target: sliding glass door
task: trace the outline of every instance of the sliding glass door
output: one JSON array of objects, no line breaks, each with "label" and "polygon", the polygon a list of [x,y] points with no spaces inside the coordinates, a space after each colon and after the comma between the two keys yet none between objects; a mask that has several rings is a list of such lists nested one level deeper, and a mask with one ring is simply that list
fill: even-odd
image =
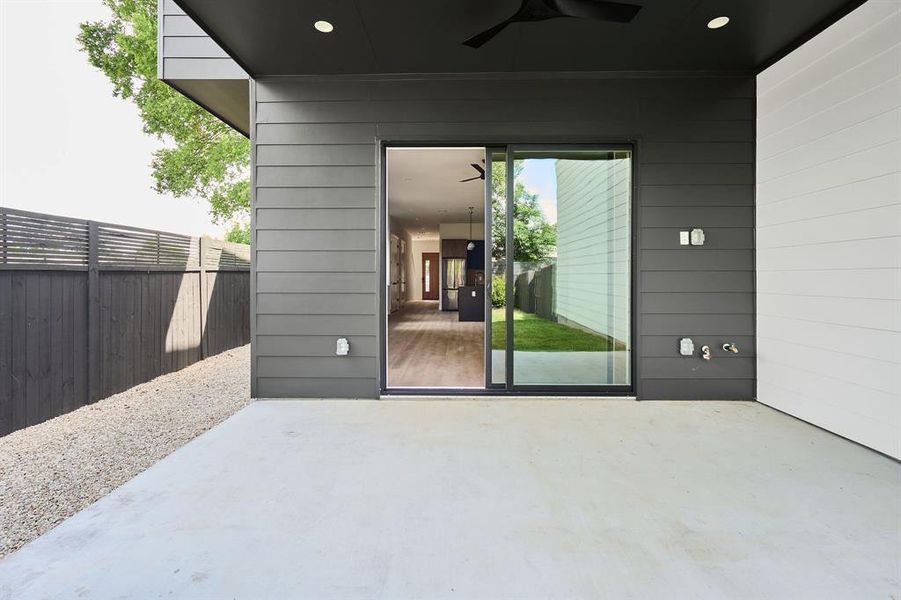
[{"label": "sliding glass door", "polygon": [[490,179],[486,195],[486,214],[493,215],[486,230],[492,269],[489,293],[492,307],[486,314],[491,352],[488,357],[488,387],[516,390],[538,390],[560,388],[625,390],[631,388],[632,289],[631,240],[632,172],[631,149],[545,148],[511,146],[491,151]]}]

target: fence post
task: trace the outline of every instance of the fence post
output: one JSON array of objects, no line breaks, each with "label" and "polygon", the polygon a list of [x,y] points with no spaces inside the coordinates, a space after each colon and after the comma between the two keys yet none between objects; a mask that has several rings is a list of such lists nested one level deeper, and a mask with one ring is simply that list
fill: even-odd
[{"label": "fence post", "polygon": [[209,304],[207,270],[206,257],[209,241],[206,237],[201,237],[199,241],[199,264],[200,292],[201,340],[201,359],[206,359],[209,355],[208,332],[208,308]]},{"label": "fence post", "polygon": [[88,402],[94,402],[101,398],[102,388],[102,376],[101,363],[102,359],[101,336],[101,317],[99,271],[99,228],[96,222],[88,221],[89,239],[88,262],[88,303],[87,333],[88,341],[87,355],[88,375]]}]

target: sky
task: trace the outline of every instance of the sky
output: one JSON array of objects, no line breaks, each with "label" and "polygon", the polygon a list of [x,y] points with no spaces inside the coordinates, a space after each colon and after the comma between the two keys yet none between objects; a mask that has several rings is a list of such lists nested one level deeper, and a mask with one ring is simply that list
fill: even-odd
[{"label": "sky", "polygon": [[538,194],[538,206],[549,223],[557,223],[557,204],[556,159],[530,159],[523,161],[524,167],[520,177],[529,193]]},{"label": "sky", "polygon": [[0,0],[0,206],[196,235],[222,236],[225,228],[211,222],[205,202],[197,199],[175,198],[153,192],[150,163],[153,151],[164,144],[145,133],[135,104],[112,96],[110,83],[102,73],[90,65],[75,41],[80,21],[106,19],[108,11],[99,0]]}]

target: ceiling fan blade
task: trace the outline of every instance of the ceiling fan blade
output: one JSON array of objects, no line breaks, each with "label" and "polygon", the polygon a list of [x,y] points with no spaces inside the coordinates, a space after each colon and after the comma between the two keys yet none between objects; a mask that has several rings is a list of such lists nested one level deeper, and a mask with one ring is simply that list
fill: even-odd
[{"label": "ceiling fan blade", "polygon": [[473,48],[479,48],[490,40],[499,33],[511,23],[512,19],[508,19],[490,28],[475,35],[463,42],[463,44]]},{"label": "ceiling fan blade", "polygon": [[556,7],[562,16],[594,19],[614,22],[627,23],[632,21],[642,7],[639,5],[601,0],[553,0]]},{"label": "ceiling fan blade", "polygon": [[480,179],[484,179],[483,178],[482,176],[477,176],[469,178],[461,180],[459,181],[461,182],[466,182]]},{"label": "ceiling fan blade", "polygon": [[476,163],[471,163],[471,166],[476,169],[479,173],[481,178],[484,178],[485,174],[485,169],[478,164]]}]

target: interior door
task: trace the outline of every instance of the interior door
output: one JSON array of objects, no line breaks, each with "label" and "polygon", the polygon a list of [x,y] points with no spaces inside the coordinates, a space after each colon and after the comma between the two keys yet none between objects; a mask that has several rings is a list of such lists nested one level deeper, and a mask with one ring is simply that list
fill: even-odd
[{"label": "interior door", "polygon": [[439,288],[438,280],[439,270],[439,253],[433,252],[424,252],[422,255],[422,267],[421,271],[422,275],[422,300],[438,300]]}]

